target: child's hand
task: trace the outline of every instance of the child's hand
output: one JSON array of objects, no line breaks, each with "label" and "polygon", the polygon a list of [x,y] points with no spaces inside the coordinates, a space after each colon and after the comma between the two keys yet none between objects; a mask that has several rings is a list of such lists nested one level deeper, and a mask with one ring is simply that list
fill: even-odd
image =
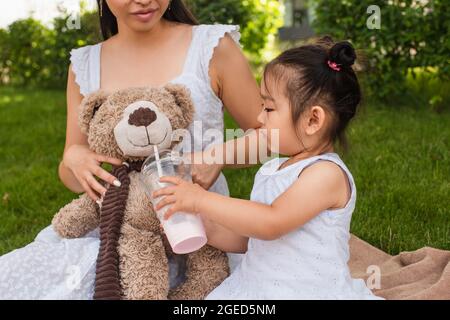
[{"label": "child's hand", "polygon": [[173,186],[169,186],[153,192],[152,196],[155,198],[161,196],[165,196],[158,203],[155,209],[159,210],[167,205],[172,204],[166,212],[163,219],[168,219],[175,213],[179,211],[196,214],[197,213],[198,204],[205,190],[198,185],[184,180],[178,177],[162,177],[159,181],[173,184]]}]

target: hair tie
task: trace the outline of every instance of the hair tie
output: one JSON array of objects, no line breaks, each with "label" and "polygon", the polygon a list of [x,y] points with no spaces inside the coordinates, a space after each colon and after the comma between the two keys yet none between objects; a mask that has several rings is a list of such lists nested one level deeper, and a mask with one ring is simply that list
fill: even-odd
[{"label": "hair tie", "polygon": [[334,70],[336,71],[340,71],[341,70],[340,65],[340,64],[335,63],[337,62],[333,62],[329,60],[327,62],[329,67]]}]

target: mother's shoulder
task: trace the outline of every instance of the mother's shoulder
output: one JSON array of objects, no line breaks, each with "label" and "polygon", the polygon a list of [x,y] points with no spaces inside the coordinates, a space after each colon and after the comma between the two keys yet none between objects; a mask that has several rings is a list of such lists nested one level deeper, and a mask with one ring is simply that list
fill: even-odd
[{"label": "mother's shoulder", "polygon": [[229,33],[238,38],[239,41],[240,35],[240,26],[238,25],[226,24],[200,24],[195,26],[197,27],[196,28],[201,30],[207,32],[212,35],[222,35],[226,33]]},{"label": "mother's shoulder", "polygon": [[239,31],[240,27],[237,25],[215,24],[202,24],[197,26],[197,37],[200,37],[203,44],[203,47],[206,52],[208,59],[212,58],[212,54],[218,54],[222,53],[226,55],[225,56],[240,46],[239,42],[241,35]]},{"label": "mother's shoulder", "polygon": [[72,56],[83,56],[89,54],[89,52],[93,49],[98,49],[98,47],[104,42],[98,42],[100,43],[91,44],[73,48],[71,49],[70,54]]}]

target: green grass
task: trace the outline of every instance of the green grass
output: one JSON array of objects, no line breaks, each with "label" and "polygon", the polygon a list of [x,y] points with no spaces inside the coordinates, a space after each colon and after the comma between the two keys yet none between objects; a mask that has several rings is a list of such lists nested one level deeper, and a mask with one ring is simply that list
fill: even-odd
[{"label": "green grass", "polygon": [[0,254],[29,243],[41,229],[50,223],[52,217],[62,205],[70,201],[75,196],[59,182],[57,170],[59,161],[64,147],[65,135],[65,118],[66,110],[64,93],[59,91],[17,90],[8,88],[0,90]]},{"label": "green grass", "polygon": [[[352,125],[348,133],[351,144],[350,152],[343,157],[355,178],[358,190],[357,206],[352,223],[352,232],[374,245],[393,254],[406,250],[414,250],[425,245],[450,250],[450,112],[432,113],[428,107],[419,108],[367,106]],[[65,93],[60,91],[43,91],[2,88],[0,92],[0,255],[31,242],[41,229],[48,225],[57,210],[76,196],[59,183],[57,168],[63,150],[65,138]],[[249,169],[225,170],[232,196],[248,198],[257,166]],[[226,127],[234,127],[233,121],[227,116]]]}]

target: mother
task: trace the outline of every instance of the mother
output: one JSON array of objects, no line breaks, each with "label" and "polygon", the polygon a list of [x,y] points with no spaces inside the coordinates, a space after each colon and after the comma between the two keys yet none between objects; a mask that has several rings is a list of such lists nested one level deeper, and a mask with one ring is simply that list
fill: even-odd
[{"label": "mother", "polygon": [[[67,188],[77,193],[87,192],[94,201],[106,191],[94,176],[112,184],[116,179],[101,167],[101,163],[121,164],[120,160],[103,156],[89,150],[86,136],[81,133],[77,123],[77,110],[83,96],[99,89],[110,91],[135,86],[162,86],[170,82],[183,84],[190,89],[196,110],[195,120],[201,121],[203,132],[211,128],[223,131],[223,106],[244,130],[258,126],[256,119],[261,105],[258,86],[238,45],[240,36],[238,26],[224,25],[199,25],[181,0],[98,0],[101,28],[105,41],[97,44],[72,50],[67,85],[67,127],[64,155],[59,167],[59,177]],[[94,231],[79,239],[61,239],[50,226],[40,232],[34,241],[25,247],[0,257],[0,299],[88,299],[92,297],[95,274],[95,264],[99,243],[98,232]],[[242,239],[227,230],[207,223],[209,244],[228,252],[244,251]],[[224,176],[219,174],[220,166],[209,166],[207,171],[202,173],[202,181],[211,182],[219,176],[210,189],[228,195],[228,188]],[[199,151],[218,141],[204,141],[200,135],[192,138],[194,150]]]}]

